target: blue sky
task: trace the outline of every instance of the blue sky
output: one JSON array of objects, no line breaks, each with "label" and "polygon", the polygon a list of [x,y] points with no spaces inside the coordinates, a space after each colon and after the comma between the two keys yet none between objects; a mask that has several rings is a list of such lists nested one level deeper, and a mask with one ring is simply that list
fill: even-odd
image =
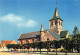
[{"label": "blue sky", "polygon": [[[37,31],[41,30],[40,29],[42,23],[44,27],[44,29],[49,29],[49,20],[53,17],[54,11],[56,7],[56,0],[0,0],[0,43],[2,39],[3,40],[16,40],[16,42],[21,33],[27,33]],[[65,30],[69,30],[69,31],[71,35],[74,28],[74,26],[77,26],[80,30],[79,26],[80,28],[80,23],[79,25],[80,21],[80,0],[58,0],[57,4],[58,3],[57,7],[59,12],[60,18],[63,19],[63,29]]]}]

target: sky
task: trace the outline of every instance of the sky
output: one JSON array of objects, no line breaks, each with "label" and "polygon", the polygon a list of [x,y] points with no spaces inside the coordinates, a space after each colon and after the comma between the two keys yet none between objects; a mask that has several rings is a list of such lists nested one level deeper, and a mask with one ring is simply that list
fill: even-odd
[{"label": "sky", "polygon": [[[21,33],[22,33],[22,34],[36,31],[40,31],[41,24],[43,24],[45,30],[48,29],[49,29],[49,21],[53,16],[56,6],[56,0],[0,0],[0,42],[3,40],[15,40],[17,43],[17,40],[19,37]],[[60,17],[63,21],[63,30],[69,30],[70,34],[72,34],[74,27],[77,26],[80,31],[80,23],[79,25],[80,21],[80,0],[57,0],[57,7],[59,14]]]}]

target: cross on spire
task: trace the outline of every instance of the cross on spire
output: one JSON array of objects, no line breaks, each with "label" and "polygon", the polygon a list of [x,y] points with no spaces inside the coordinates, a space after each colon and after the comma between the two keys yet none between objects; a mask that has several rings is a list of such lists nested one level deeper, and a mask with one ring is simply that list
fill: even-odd
[{"label": "cross on spire", "polygon": [[56,1],[56,9],[57,7],[57,0]]}]

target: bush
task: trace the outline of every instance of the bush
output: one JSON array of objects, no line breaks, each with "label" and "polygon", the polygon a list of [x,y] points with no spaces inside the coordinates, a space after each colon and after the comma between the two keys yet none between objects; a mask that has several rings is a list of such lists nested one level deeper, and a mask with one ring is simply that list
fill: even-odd
[{"label": "bush", "polygon": [[66,52],[66,50],[65,49],[61,49],[60,52]]}]

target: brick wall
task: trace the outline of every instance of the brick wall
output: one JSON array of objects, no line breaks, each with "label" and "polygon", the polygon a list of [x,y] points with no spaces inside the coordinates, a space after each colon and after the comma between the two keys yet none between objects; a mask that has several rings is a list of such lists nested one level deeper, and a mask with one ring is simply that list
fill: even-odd
[{"label": "brick wall", "polygon": [[40,40],[38,39],[40,38],[31,38],[33,39],[28,39],[18,40],[18,45],[19,43],[20,45],[22,40],[22,44],[30,43],[32,43]]},{"label": "brick wall", "polygon": [[54,36],[48,31],[47,31],[41,40],[42,41],[53,40],[59,40]]}]

